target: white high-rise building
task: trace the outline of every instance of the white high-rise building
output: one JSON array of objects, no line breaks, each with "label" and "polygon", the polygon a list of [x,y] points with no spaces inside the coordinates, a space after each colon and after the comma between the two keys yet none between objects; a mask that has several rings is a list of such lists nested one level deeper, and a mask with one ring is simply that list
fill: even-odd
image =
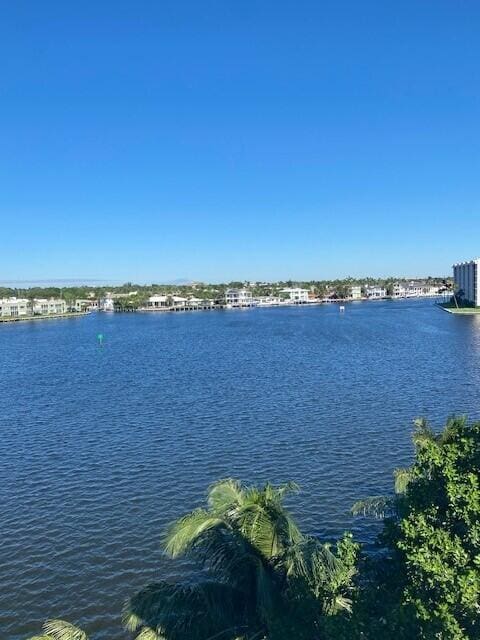
[{"label": "white high-rise building", "polygon": [[453,265],[453,274],[455,285],[455,289],[457,293],[461,293],[463,300],[475,306],[480,306],[480,283],[479,274],[480,258],[478,258],[473,260]]}]

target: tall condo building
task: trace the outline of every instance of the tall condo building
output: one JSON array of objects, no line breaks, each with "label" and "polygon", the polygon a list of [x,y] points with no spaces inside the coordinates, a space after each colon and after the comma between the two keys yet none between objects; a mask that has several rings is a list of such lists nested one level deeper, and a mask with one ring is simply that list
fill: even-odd
[{"label": "tall condo building", "polygon": [[480,306],[480,280],[479,276],[480,258],[479,258],[466,262],[458,263],[453,265],[453,275],[455,284],[455,288],[457,292],[462,294],[462,298],[467,302],[476,306]]}]

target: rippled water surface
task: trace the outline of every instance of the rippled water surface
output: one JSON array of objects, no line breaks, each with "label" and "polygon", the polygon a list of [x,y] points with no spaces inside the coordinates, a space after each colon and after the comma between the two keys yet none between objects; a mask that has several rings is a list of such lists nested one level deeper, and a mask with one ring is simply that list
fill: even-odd
[{"label": "rippled water surface", "polygon": [[[438,425],[453,411],[480,417],[480,317],[454,317],[433,306],[432,300],[350,304],[343,315],[333,306],[176,314],[96,314],[78,319],[0,325],[0,637],[18,640],[37,630],[44,617],[60,616],[81,624],[100,640],[125,638],[119,622],[123,600],[147,582],[179,571],[160,555],[160,537],[165,524],[200,503],[210,481],[233,475],[247,482],[297,480],[303,491],[291,507],[306,530],[329,538],[350,527],[360,539],[371,542],[378,524],[351,520],[348,511],[355,498],[390,490],[392,469],[411,460],[411,420],[425,414]],[[105,334],[104,347],[97,345],[97,333]]]}]

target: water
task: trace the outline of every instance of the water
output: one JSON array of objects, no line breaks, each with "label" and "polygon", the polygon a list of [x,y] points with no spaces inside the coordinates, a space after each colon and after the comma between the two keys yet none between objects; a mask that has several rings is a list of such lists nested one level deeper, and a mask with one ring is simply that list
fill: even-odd
[{"label": "water", "polygon": [[[342,315],[335,304],[331,306],[174,314],[98,314],[83,318],[0,325],[0,638],[19,640],[38,630],[44,618],[59,616],[81,625],[99,640],[127,638],[119,623],[123,601],[148,581],[179,574],[178,567],[161,556],[161,534],[167,522],[200,504],[209,482],[232,475],[247,482],[296,480],[303,490],[291,507],[305,530],[329,538],[351,528],[362,541],[372,541],[379,524],[350,518],[348,509],[357,498],[390,490],[393,468],[409,463],[412,453],[410,438],[413,417],[425,414],[439,426],[450,413],[461,412],[480,418],[480,317],[454,317],[433,306],[431,300],[350,304]],[[96,342],[99,332],[105,335],[103,348]]]}]

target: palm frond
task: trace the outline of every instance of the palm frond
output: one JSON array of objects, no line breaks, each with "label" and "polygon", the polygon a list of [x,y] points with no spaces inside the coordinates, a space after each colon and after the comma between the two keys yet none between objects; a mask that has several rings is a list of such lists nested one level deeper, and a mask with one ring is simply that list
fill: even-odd
[{"label": "palm frond", "polygon": [[208,569],[216,579],[239,588],[241,584],[249,583],[258,558],[258,552],[244,536],[237,529],[226,529],[218,527],[207,531],[196,543],[194,549],[195,558],[201,563],[202,567]]},{"label": "palm frond", "polygon": [[148,627],[143,627],[140,632],[136,637],[135,640],[166,640],[165,636],[162,635],[158,632]]},{"label": "palm frond", "polygon": [[272,573],[268,571],[261,561],[259,561],[257,566],[256,577],[256,582],[255,586],[256,590],[256,607],[262,619],[266,621],[273,618],[275,609],[278,605],[278,589]]},{"label": "palm frond", "polygon": [[334,601],[333,605],[331,608],[331,613],[334,613],[339,610],[343,610],[350,613],[352,610],[352,599],[341,595],[336,595]]},{"label": "palm frond", "polygon": [[412,437],[414,444],[416,448],[422,448],[427,444],[435,441],[436,437],[435,433],[425,418],[418,418],[414,420],[414,433]]},{"label": "palm frond", "polygon": [[165,538],[165,550],[171,557],[175,558],[183,554],[192,547],[203,534],[211,529],[218,527],[226,526],[224,520],[204,509],[197,509],[171,524],[167,531]]},{"label": "palm frond", "polygon": [[266,485],[263,489],[249,488],[246,492],[242,504],[232,516],[235,523],[246,538],[267,560],[280,555],[291,544],[298,544],[303,537],[293,518],[284,507],[282,502],[285,492],[292,490],[294,485],[284,485],[277,487]]},{"label": "palm frond", "polygon": [[448,418],[446,425],[439,437],[441,444],[447,444],[458,437],[459,431],[463,429],[467,424],[468,420],[467,416],[463,415],[455,416],[455,415]]},{"label": "palm frond", "polygon": [[43,626],[43,631],[53,640],[88,640],[88,636],[81,629],[70,623],[62,620],[52,619],[45,622]]},{"label": "palm frond", "polygon": [[391,498],[384,496],[374,496],[355,502],[351,509],[351,513],[356,516],[360,515],[367,516],[372,516],[378,518],[384,518],[395,513],[395,501]]},{"label": "palm frond", "polygon": [[322,614],[330,615],[337,613],[340,609],[351,610],[351,600],[348,596],[351,586],[351,580],[356,571],[354,563],[344,562],[332,549],[331,545],[322,543],[314,537],[306,537],[301,544],[291,547],[287,552],[284,559],[292,597],[300,606],[304,606],[309,600]]},{"label": "palm frond", "polygon": [[264,490],[266,495],[267,499],[272,500],[277,500],[281,502],[285,496],[291,493],[300,493],[300,487],[295,481],[290,481],[277,486],[267,483]]},{"label": "palm frond", "polygon": [[240,482],[230,478],[216,482],[209,488],[208,495],[208,503],[210,508],[215,512],[222,515],[235,506],[241,504],[244,496],[244,492]]},{"label": "palm frond", "polygon": [[408,485],[412,479],[412,472],[410,468],[399,468],[394,471],[394,488],[396,494],[405,494],[407,489]]},{"label": "palm frond", "polygon": [[178,638],[188,638],[192,640],[199,640],[221,632],[241,620],[239,603],[242,603],[242,594],[225,584],[211,581],[207,581],[196,584],[172,584],[164,582],[152,584],[143,589],[127,602],[124,612],[123,620],[127,629],[135,631],[144,627],[154,631],[160,638],[164,637],[174,640]]}]

